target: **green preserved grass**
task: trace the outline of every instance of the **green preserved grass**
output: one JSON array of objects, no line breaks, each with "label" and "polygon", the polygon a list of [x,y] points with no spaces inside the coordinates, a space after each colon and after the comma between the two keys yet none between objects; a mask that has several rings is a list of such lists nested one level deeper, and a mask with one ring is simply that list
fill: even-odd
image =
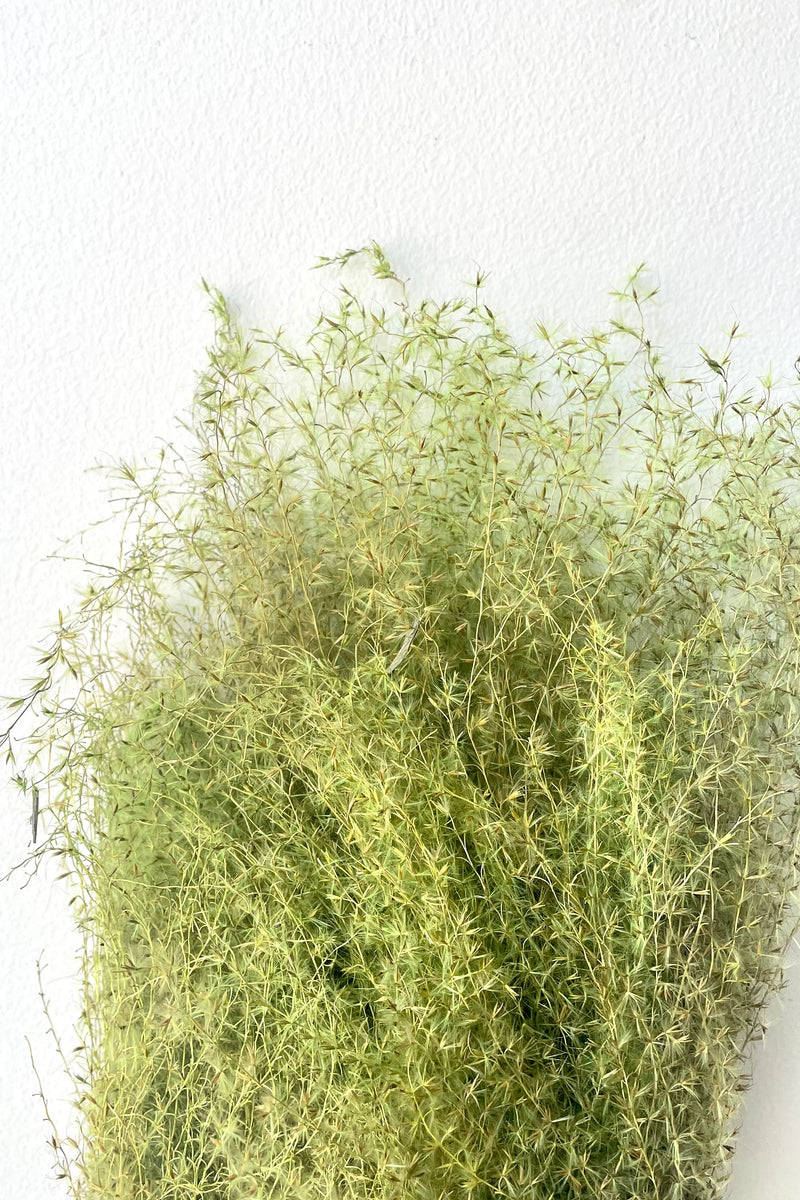
[{"label": "green preserved grass", "polygon": [[699,1200],[723,1195],[748,1043],[760,1034],[767,997],[779,986],[796,881],[800,522],[796,505],[798,397],[729,385],[730,348],[695,379],[671,380],[645,334],[638,275],[620,295],[621,319],[591,336],[516,343],[478,299],[412,306],[379,247],[367,250],[390,307],[368,307],[348,288],[299,350],[280,334],[244,336],[219,293],[210,291],[218,333],[192,409],[193,456],[164,453],[149,472],[125,467],[123,565],[96,578],[41,659],[45,674],[16,705],[40,713],[20,779],[41,787],[46,841],[34,854],[59,854],[72,876],[85,947],[83,1047],[72,1067],[83,1132],[76,1156],[60,1148],[74,1196],[125,1200],[374,1199]]}]

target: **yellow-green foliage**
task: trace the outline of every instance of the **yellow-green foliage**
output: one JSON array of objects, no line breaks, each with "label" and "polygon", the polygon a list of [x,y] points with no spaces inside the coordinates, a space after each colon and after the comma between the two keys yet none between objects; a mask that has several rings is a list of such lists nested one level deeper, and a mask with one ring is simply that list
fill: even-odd
[{"label": "yellow-green foliage", "polygon": [[347,288],[299,351],[280,334],[244,337],[219,294],[211,292],[218,333],[193,408],[194,454],[127,477],[127,554],[120,570],[101,577],[59,631],[31,700],[45,706],[24,773],[51,791],[45,852],[62,854],[75,882],[86,941],[85,1048],[74,1068],[84,1139],[70,1170],[75,1196],[125,1200],[388,1199],[702,1200],[722,1194],[748,1042],[759,1033],[766,998],[779,983],[797,846],[798,620],[798,400],[728,385],[729,354],[705,360],[701,379],[670,380],[643,332],[637,275],[620,298],[622,318],[595,335],[516,344],[478,299],[412,306],[377,245],[368,250],[389,309],[367,307]]}]

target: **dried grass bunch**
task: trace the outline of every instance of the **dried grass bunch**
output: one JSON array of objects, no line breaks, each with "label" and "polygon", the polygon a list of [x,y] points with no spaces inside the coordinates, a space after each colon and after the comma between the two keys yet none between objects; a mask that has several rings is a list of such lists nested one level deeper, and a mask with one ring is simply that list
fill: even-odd
[{"label": "dried grass bunch", "polygon": [[41,659],[45,674],[16,705],[41,714],[20,779],[44,790],[50,834],[36,854],[60,854],[73,878],[85,944],[83,1047],[73,1068],[83,1134],[77,1157],[60,1148],[75,1196],[146,1200],[523,1198],[527,1200],[704,1200],[722,1195],[748,1043],[761,1031],[765,1001],[780,984],[798,841],[797,759],[800,634],[797,396],[777,402],[767,380],[748,392],[729,385],[730,348],[694,378],[671,380],[645,334],[640,275],[619,295],[621,318],[599,333],[516,344],[479,299],[412,305],[378,245],[366,249],[390,307],[367,306],[346,286],[299,351],[281,333],[244,336],[221,296],[209,288],[218,332],[193,408],[194,458],[167,452],[147,472],[121,466],[126,488],[124,565],[96,578]]}]

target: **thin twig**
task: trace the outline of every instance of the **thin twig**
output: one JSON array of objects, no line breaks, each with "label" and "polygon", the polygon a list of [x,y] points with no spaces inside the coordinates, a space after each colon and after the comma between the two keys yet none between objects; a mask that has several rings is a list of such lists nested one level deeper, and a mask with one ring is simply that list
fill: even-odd
[{"label": "thin twig", "polygon": [[35,1061],[31,1044],[28,1037],[24,1034],[24,1039],[27,1044],[32,1068],[39,1087],[38,1095],[42,1103],[46,1122],[52,1130],[52,1134],[48,1141],[48,1145],[52,1148],[56,1162],[56,1178],[68,1178],[74,1193],[74,1183],[69,1160],[63,1147],[58,1130],[50,1111],[44,1092],[43,1084]]}]

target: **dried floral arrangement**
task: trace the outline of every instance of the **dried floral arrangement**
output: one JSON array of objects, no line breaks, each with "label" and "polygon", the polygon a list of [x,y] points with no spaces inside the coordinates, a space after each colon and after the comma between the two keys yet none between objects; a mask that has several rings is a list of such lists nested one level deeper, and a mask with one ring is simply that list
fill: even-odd
[{"label": "dried floral arrangement", "polygon": [[41,795],[45,839],[30,856],[59,855],[71,877],[85,946],[83,1029],[73,1070],[82,1144],[57,1148],[74,1196],[146,1200],[334,1199],[706,1200],[723,1194],[748,1044],[761,1033],[765,1002],[780,983],[796,882],[800,520],[796,501],[798,397],[777,399],[768,378],[748,389],[729,382],[733,340],[694,377],[671,378],[647,335],[641,273],[618,294],[620,316],[599,332],[567,338],[544,330],[520,346],[476,297],[412,305],[380,246],[320,261],[337,270],[358,253],[371,262],[388,305],[367,305],[344,284],[300,350],[282,334],[243,333],[221,294],[209,288],[217,333],[192,409],[193,456],[167,450],[146,470],[120,465],[125,544],[120,566],[96,577],[60,624],[13,716],[38,713],[34,733],[8,754],[28,798]]}]

